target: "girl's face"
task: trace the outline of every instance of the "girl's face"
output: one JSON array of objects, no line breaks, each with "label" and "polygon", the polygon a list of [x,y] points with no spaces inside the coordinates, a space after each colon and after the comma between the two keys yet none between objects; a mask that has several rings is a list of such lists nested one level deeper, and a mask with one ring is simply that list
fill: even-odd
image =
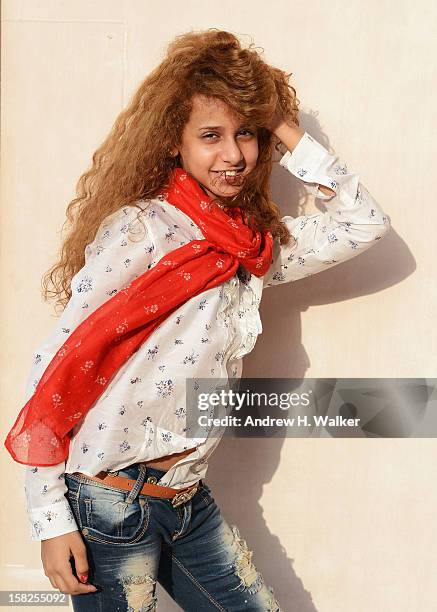
[{"label": "girl's face", "polygon": [[[181,146],[173,148],[173,153],[180,154],[182,167],[195,178],[206,193],[211,197],[217,196],[228,197],[234,196],[241,188],[245,176],[256,166],[258,155],[258,143],[256,129],[252,129],[240,123],[229,106],[217,98],[209,98],[196,94],[193,98],[193,103],[191,115],[183,130]],[[225,171],[237,170],[237,174],[233,176]]]}]

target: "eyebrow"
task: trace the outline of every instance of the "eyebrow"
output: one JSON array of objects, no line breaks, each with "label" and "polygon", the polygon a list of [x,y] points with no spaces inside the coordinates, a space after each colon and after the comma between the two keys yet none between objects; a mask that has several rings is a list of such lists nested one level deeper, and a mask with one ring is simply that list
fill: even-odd
[{"label": "eyebrow", "polygon": [[[198,129],[198,131],[199,131],[207,129],[210,130],[219,130],[223,128],[223,126],[203,126]],[[241,124],[238,129],[245,128],[247,127],[248,129],[248,126],[244,124]]]}]

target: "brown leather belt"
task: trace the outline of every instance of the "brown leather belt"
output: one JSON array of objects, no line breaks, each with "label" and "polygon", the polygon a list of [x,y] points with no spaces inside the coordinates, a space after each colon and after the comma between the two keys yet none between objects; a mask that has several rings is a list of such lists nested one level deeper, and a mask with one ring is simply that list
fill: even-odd
[{"label": "brown leather belt", "polygon": [[[193,497],[199,486],[199,482],[189,487],[178,489],[162,486],[155,484],[158,479],[154,476],[149,476],[138,494],[140,494],[170,499],[173,506],[175,507],[187,501]],[[117,476],[109,474],[108,472],[102,471],[94,476],[90,476],[79,472],[74,472],[81,476],[115,488],[131,491],[137,480],[127,478],[122,476]]]}]

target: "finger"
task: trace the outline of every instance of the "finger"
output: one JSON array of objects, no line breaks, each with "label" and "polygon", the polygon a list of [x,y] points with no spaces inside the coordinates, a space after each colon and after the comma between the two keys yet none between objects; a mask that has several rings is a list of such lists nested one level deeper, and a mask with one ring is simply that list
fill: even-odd
[{"label": "finger", "polygon": [[71,567],[69,566],[64,568],[58,573],[56,577],[56,581],[59,586],[62,593],[75,594],[79,594],[93,592],[97,590],[94,585],[82,584],[78,581],[71,571]]},{"label": "finger", "polygon": [[54,589],[58,589],[58,588],[55,577],[52,575],[50,575],[50,576],[46,574],[51,584]]},{"label": "finger", "polygon": [[85,545],[83,545],[77,548],[71,549],[72,558],[70,558],[70,562],[74,567],[73,575],[76,574],[79,579],[82,583],[86,583],[88,579],[89,567],[86,548]]},{"label": "finger", "polygon": [[91,592],[98,590],[92,585],[83,585],[76,580],[76,584],[71,584],[67,582],[59,575],[57,578],[57,582],[59,591],[64,594],[76,595],[85,594]]},{"label": "finger", "polygon": [[72,594],[68,591],[67,587],[60,574],[56,574],[55,580],[57,587],[57,588],[61,593],[70,594]]}]

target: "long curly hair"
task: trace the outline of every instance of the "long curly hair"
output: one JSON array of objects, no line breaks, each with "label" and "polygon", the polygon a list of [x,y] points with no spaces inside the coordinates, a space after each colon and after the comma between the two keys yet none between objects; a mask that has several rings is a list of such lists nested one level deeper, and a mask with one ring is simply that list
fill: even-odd
[{"label": "long curly hair", "polygon": [[222,100],[234,111],[238,118],[254,127],[257,131],[259,153],[256,167],[247,176],[240,190],[232,199],[221,202],[227,206],[239,206],[244,210],[248,225],[259,230],[269,229],[282,244],[288,242],[291,236],[285,224],[281,221],[279,208],[272,200],[269,180],[273,164],[272,157],[274,149],[281,152],[279,139],[266,128],[275,112],[299,126],[297,93],[288,81],[291,75],[267,64],[252,43],[246,49],[236,36],[229,32],[212,28],[204,31],[193,31],[177,36],[169,45],[164,59],[144,80],[133,95],[128,105],[117,117],[109,134],[93,155],[91,167],[79,177],[76,188],[76,197],[67,205],[65,222],[70,224],[69,232],[60,248],[60,260],[45,273],[42,284],[44,301],[57,297],[56,305],[65,307],[71,296],[71,279],[85,264],[85,247],[93,241],[103,220],[123,206],[132,205],[144,210],[139,201],[154,199],[167,184],[172,170],[180,164],[180,158],[171,156],[170,151],[180,144],[184,127],[190,117],[193,96],[197,94]]}]

